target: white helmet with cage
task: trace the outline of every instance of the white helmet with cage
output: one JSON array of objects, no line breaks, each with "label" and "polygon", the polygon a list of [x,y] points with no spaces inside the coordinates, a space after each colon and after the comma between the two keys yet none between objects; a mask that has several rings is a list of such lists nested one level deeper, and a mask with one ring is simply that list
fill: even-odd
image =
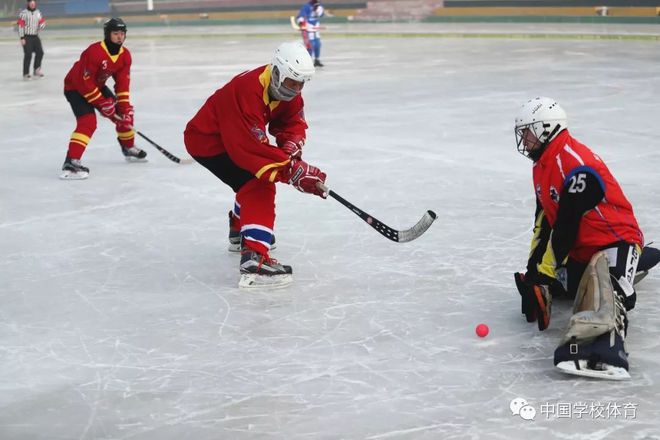
[{"label": "white helmet with cage", "polygon": [[284,42],[276,50],[271,64],[272,68],[271,79],[269,90],[272,98],[279,101],[289,101],[299,94],[302,86],[298,90],[294,90],[286,86],[283,81],[287,78],[303,84],[311,79],[315,72],[315,70],[311,56],[303,44],[299,42]]},{"label": "white helmet with cage", "polygon": [[515,132],[518,151],[525,156],[534,160],[538,160],[546,147],[558,134],[567,128],[567,117],[565,112],[555,100],[547,97],[538,97],[530,100],[521,107],[515,119]]}]

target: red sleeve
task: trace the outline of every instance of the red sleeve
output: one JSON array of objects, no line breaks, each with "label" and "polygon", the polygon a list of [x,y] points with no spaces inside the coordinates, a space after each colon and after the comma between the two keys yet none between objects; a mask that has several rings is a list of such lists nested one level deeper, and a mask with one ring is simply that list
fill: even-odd
[{"label": "red sleeve", "polygon": [[79,62],[80,67],[79,70],[81,77],[77,78],[77,89],[91,105],[97,105],[99,101],[103,96],[95,82],[100,63],[99,57],[97,54],[100,47],[95,44],[87,48],[81,55]]},{"label": "red sleeve", "polygon": [[21,12],[17,21],[19,38],[21,39],[25,38],[25,28],[26,22],[24,18],[22,16],[23,12]]},{"label": "red sleeve", "polygon": [[281,105],[286,105],[282,113],[278,114],[276,118],[271,121],[269,125],[269,131],[276,139],[277,146],[282,146],[286,141],[291,141],[297,144],[305,141],[306,131],[308,126],[305,120],[303,111],[304,103],[302,97],[299,95],[287,104],[281,103]]},{"label": "red sleeve", "polygon": [[114,89],[118,100],[117,101],[120,111],[130,106],[130,96],[129,92],[130,84],[130,70],[132,63],[132,57],[130,53],[126,48],[120,56],[123,57],[123,64],[121,69],[116,72],[113,76],[115,83]]},{"label": "red sleeve", "polygon": [[277,147],[270,144],[266,132],[266,122],[263,115],[264,111],[263,89],[254,75],[244,77],[238,77],[227,85],[223,91],[218,95],[219,99],[216,104],[216,113],[220,115],[218,122],[224,146],[232,160],[240,167],[252,173],[258,178],[273,182],[282,180],[281,172],[289,165],[288,155]]}]

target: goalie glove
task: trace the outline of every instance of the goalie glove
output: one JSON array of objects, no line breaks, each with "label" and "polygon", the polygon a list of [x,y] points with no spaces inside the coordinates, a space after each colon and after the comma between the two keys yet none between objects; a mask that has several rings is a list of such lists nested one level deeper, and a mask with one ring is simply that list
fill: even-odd
[{"label": "goalie glove", "polygon": [[326,179],[326,174],[316,167],[309,164],[302,160],[294,160],[291,161],[289,173],[288,183],[293,186],[301,192],[313,194],[326,199],[327,195],[323,190],[318,187],[319,183],[324,184]]},{"label": "goalie glove", "polygon": [[514,273],[514,278],[518,291],[521,296],[521,312],[525,315],[527,322],[537,322],[538,328],[541,332],[549,326],[551,313],[552,296],[549,286],[545,284],[534,284],[533,280],[529,280],[521,273]]}]

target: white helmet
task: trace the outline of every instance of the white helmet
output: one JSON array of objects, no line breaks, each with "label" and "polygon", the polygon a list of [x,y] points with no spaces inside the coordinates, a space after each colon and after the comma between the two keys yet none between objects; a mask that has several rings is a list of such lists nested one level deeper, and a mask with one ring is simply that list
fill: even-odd
[{"label": "white helmet", "polygon": [[289,101],[300,93],[283,85],[285,78],[289,78],[298,82],[304,83],[310,80],[315,72],[312,58],[303,44],[299,42],[284,42],[276,50],[271,64],[272,68],[271,80],[269,90],[272,98],[279,101]]},{"label": "white helmet", "polygon": [[[534,160],[538,160],[546,147],[559,133],[567,128],[567,117],[565,112],[555,100],[547,97],[537,97],[524,104],[519,111],[515,119],[515,132],[518,151],[525,156]],[[530,138],[534,140],[530,146]],[[529,128],[529,132],[525,131]]]}]

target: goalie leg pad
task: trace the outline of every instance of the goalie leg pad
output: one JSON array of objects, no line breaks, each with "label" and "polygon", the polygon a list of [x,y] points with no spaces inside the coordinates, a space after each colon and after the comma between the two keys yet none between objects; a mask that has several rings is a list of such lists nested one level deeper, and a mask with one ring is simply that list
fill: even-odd
[{"label": "goalie leg pad", "polygon": [[573,307],[573,314],[561,342],[554,355],[554,364],[561,370],[571,374],[612,379],[624,379],[630,377],[627,372],[629,366],[624,343],[627,324],[626,312],[621,296],[613,288],[610,275],[608,258],[606,252],[600,252],[593,256],[581,279]]},{"label": "goalie leg pad", "polygon": [[562,339],[561,345],[565,344],[575,338],[578,343],[589,342],[598,336],[616,329],[625,337],[624,327],[626,315],[619,295],[614,291],[610,277],[609,263],[605,252],[598,252],[592,259],[584,273],[580,282],[573,307],[573,314],[569,322],[568,327]]}]

